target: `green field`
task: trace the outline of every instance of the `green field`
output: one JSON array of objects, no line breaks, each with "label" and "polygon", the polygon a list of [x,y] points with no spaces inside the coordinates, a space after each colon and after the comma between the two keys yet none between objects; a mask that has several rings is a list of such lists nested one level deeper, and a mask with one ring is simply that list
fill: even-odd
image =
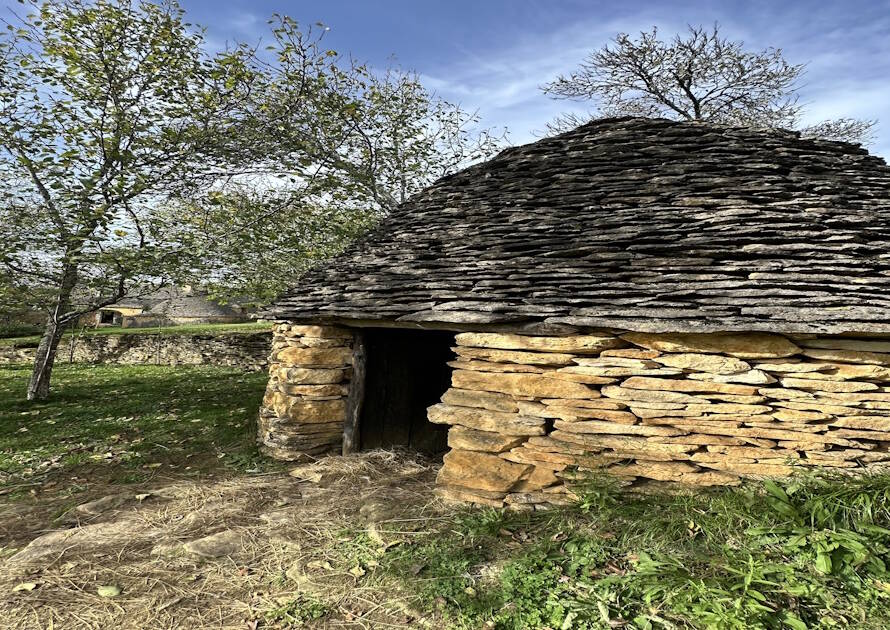
[{"label": "green field", "polygon": [[53,391],[49,401],[33,403],[24,400],[30,369],[28,365],[0,366],[0,490],[5,485],[25,489],[53,478],[65,477],[79,468],[87,468],[93,477],[110,477],[121,481],[145,479],[159,470],[200,473],[230,465],[237,469],[254,466],[259,462],[254,444],[255,420],[266,379],[265,373],[247,373],[229,367],[183,366],[58,365],[53,372]]}]

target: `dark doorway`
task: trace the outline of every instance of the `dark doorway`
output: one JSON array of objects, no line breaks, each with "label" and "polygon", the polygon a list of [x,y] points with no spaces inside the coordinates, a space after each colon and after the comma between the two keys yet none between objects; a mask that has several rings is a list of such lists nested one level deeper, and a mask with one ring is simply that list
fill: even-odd
[{"label": "dark doorway", "polygon": [[407,446],[425,453],[436,454],[446,450],[447,427],[430,423],[427,419],[426,408],[437,403],[450,385],[451,369],[446,363],[455,357],[450,349],[454,344],[454,333],[438,331],[385,329],[364,329],[366,356],[366,373],[364,401],[359,422],[360,445],[363,450],[400,445]]}]

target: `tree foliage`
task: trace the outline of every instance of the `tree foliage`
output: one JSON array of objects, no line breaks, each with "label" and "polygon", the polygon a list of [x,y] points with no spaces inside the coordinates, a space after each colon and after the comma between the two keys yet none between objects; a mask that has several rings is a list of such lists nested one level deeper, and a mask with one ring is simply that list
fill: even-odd
[{"label": "tree foliage", "polygon": [[503,146],[504,134],[480,126],[479,116],[426,90],[416,74],[394,67],[379,71],[324,46],[324,26],[303,29],[289,17],[277,16],[271,22],[271,45],[251,55],[247,62],[255,77],[247,106],[256,152],[263,157],[202,199],[192,200],[184,213],[188,234],[180,237],[207,254],[203,263],[206,284],[229,291],[234,290],[266,299],[294,284],[299,273],[308,266],[339,251],[401,203],[437,179],[493,154]]},{"label": "tree foliage", "polygon": [[[780,49],[770,48],[755,52],[746,51],[743,41],[731,41],[720,34],[719,27],[690,27],[686,36],[677,35],[669,40],[661,39],[656,27],[636,38],[620,33],[612,44],[590,53],[573,73],[560,76],[542,89],[555,98],[597,102],[596,116],[633,115],[685,120],[706,120],[729,125],[793,128],[798,126],[803,112],[796,90],[805,71],[805,65],[788,63]],[[875,122],[850,119],[828,120],[802,130],[807,135],[858,142],[868,140]],[[560,132],[592,118],[569,113],[550,124],[549,131]]]},{"label": "tree foliage", "polygon": [[232,161],[232,146],[243,75],[237,55],[225,54],[210,58],[203,50],[201,35],[188,27],[178,6],[172,2],[156,4],[140,0],[67,0],[30,5],[31,11],[0,40],[0,172],[6,184],[0,194],[0,262],[20,283],[49,294],[42,305],[49,315],[29,393],[31,397],[45,396],[55,348],[62,328],[82,314],[111,303],[143,287],[167,282],[183,253],[171,238],[171,227],[156,210],[168,200],[183,197],[213,182]]}]

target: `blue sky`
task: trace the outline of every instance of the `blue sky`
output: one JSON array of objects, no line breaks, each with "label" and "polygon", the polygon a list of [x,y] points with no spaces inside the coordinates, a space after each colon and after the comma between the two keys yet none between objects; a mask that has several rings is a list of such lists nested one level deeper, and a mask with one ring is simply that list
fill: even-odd
[{"label": "blue sky", "polygon": [[662,0],[607,2],[576,0],[217,0],[180,0],[190,20],[205,25],[210,43],[220,45],[227,40],[257,41],[267,32],[266,19],[273,13],[288,14],[305,25],[321,21],[330,27],[326,42],[333,48],[382,67],[393,56],[403,67],[419,71],[428,87],[470,109],[478,109],[487,125],[508,127],[512,143],[527,142],[558,113],[579,105],[548,99],[537,87],[560,73],[570,71],[587,52],[601,46],[620,31],[635,33],[657,25],[666,36],[684,30],[687,24],[721,23],[725,35],[745,41],[751,48],[781,47],[791,62],[808,64],[808,73],[800,93],[807,106],[807,123],[838,116],[878,119],[878,139],[869,149],[890,159],[890,0],[805,1],[801,0],[705,1]]},{"label": "blue sky", "polygon": [[727,36],[745,41],[751,48],[781,47],[790,61],[809,64],[801,95],[807,106],[807,122],[842,116],[878,119],[878,140],[869,148],[890,159],[890,0],[848,0],[844,2],[788,0],[758,1],[643,1],[601,2],[578,0],[455,0],[434,2],[422,0],[181,0],[191,19],[206,25],[211,41],[261,38],[267,17],[274,12],[288,14],[306,25],[320,21],[331,27],[327,40],[333,48],[380,66],[394,56],[402,66],[418,71],[430,88],[470,109],[479,109],[487,125],[506,126],[514,144],[531,140],[557,113],[578,105],[546,98],[537,87],[560,73],[570,71],[587,52],[602,45],[620,31],[635,33],[657,25],[666,35],[681,31],[688,23],[709,24],[718,20]]}]

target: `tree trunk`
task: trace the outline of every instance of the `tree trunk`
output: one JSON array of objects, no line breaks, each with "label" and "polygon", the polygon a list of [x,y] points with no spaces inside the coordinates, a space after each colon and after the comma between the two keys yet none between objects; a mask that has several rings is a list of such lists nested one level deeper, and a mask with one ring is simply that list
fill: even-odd
[{"label": "tree trunk", "polygon": [[50,381],[58,347],[63,333],[63,327],[56,323],[52,315],[47,318],[46,326],[37,350],[33,369],[27,392],[27,400],[45,400],[49,395]]},{"label": "tree trunk", "polygon": [[70,306],[72,293],[78,279],[78,270],[75,265],[69,264],[64,267],[55,306],[52,312],[48,315],[45,329],[37,350],[33,369],[27,392],[27,400],[43,400],[49,397],[50,381],[58,347],[67,321],[64,316]]}]

